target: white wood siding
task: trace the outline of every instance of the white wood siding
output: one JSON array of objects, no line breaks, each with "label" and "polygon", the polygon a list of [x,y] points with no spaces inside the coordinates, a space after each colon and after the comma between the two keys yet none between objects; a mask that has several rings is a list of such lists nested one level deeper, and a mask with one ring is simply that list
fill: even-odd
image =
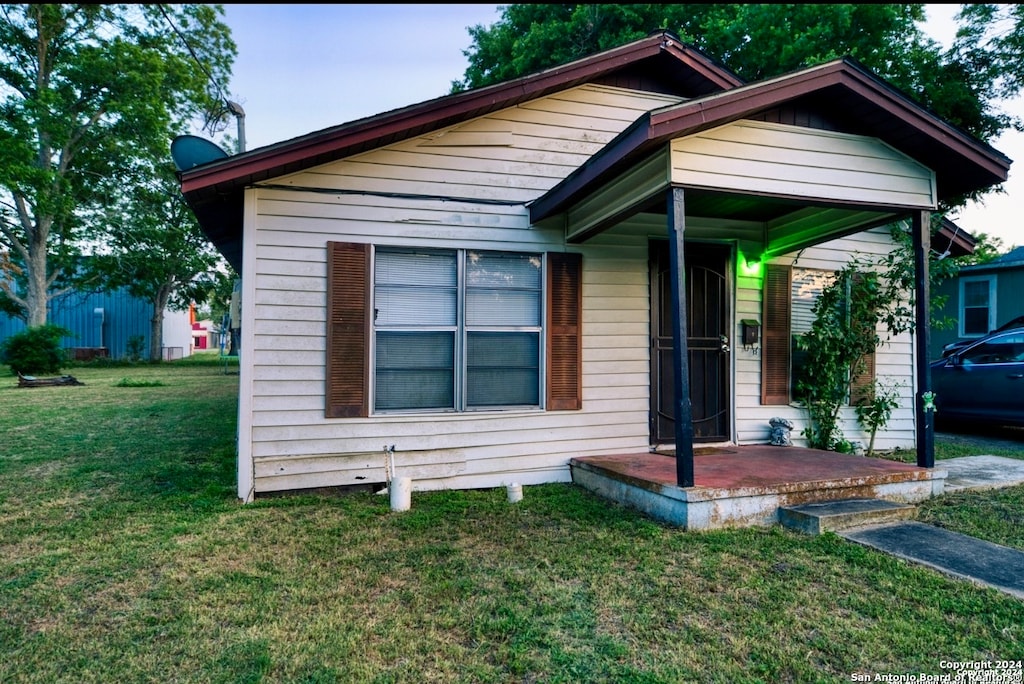
[{"label": "white wood siding", "polygon": [[[342,190],[348,192],[377,192],[443,198],[463,198],[524,203],[542,195],[648,110],[680,102],[679,98],[601,86],[587,85],[497,112],[457,126],[272,181],[276,185]],[[468,144],[473,137],[483,144]]]},{"label": "white wood siding", "polygon": [[902,207],[934,208],[936,201],[934,174],[928,169],[879,140],[874,138],[772,123],[742,120],[671,142],[672,182],[693,187],[740,190],[746,192]]},{"label": "white wood siding", "polygon": [[[384,482],[384,446],[394,446],[395,474],[412,477],[415,489],[469,488],[569,480],[569,457],[647,451],[650,388],[648,238],[665,236],[664,216],[640,215],[573,249],[583,253],[583,409],[579,411],[487,411],[439,415],[377,415],[366,418],[325,419],[326,243],[335,240],[383,245],[536,251],[566,250],[563,228],[531,228],[526,203],[547,191],[647,110],[675,103],[679,99],[601,86],[585,86],[395,145],[282,178],[247,191],[243,304],[244,320],[240,407],[239,496],[247,501],[256,492]],[[782,414],[803,427],[803,411],[796,407],[760,407],[760,357],[734,345],[736,439],[741,443],[767,441],[767,419]],[[760,224],[693,219],[687,226],[686,238],[725,240],[735,245],[739,255],[755,258],[762,252],[765,227]],[[849,249],[878,253],[888,248],[888,238],[875,231],[800,253],[800,266],[835,268]],[[735,291],[735,338],[742,318],[761,319],[761,278],[738,275]],[[909,339],[901,339],[878,355],[879,374],[908,375],[912,352]],[[879,449],[914,443],[908,389],[906,402],[889,424],[897,430],[877,439]]]},{"label": "white wood siding", "polygon": [[[736,428],[738,443],[767,443],[769,439],[769,419],[778,416],[792,420],[796,426],[791,435],[795,444],[806,445],[806,439],[800,434],[807,425],[807,411],[797,405],[781,406],[762,406],[760,400],[761,356],[734,344],[736,376],[735,386]],[[913,448],[915,443],[913,403],[914,390],[913,339],[907,332],[891,340],[876,351],[876,377],[888,384],[903,384],[900,394],[900,407],[894,411],[884,433],[880,431],[875,440],[875,449]],[[878,228],[773,259],[771,263],[788,264],[803,268],[835,271],[844,266],[854,253],[867,259],[888,253],[894,246],[887,228]],[[737,336],[739,319],[748,318],[762,321],[762,278],[740,278],[737,282],[736,296]],[[859,425],[853,408],[845,407],[842,411],[841,428],[848,440],[861,442],[866,449],[870,437]],[[888,333],[880,327],[880,334],[884,340]],[[756,242],[749,247],[756,254]]]},{"label": "white wood siding", "polygon": [[583,247],[583,411],[491,411],[444,415],[383,415],[350,419],[325,419],[326,243],[332,240],[397,245],[544,251],[565,249],[563,232],[530,228],[525,202],[541,195],[647,110],[673,103],[679,99],[605,87],[585,86],[423,137],[286,177],[251,191],[255,208],[253,248],[246,251],[248,346],[243,353],[248,368],[241,381],[251,392],[251,405],[240,429],[257,492],[384,482],[384,446],[394,445],[396,473],[413,477],[415,489],[466,488],[569,480],[568,456],[644,451],[648,442],[648,310],[646,241],[633,238],[602,238]]}]

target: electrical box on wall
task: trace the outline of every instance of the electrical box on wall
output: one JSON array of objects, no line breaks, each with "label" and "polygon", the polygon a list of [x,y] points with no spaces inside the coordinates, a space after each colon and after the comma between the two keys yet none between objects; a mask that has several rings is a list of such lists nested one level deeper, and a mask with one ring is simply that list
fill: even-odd
[{"label": "electrical box on wall", "polygon": [[759,343],[759,337],[760,325],[758,321],[751,319],[741,319],[742,332],[741,334],[742,344],[744,348],[756,347]]}]

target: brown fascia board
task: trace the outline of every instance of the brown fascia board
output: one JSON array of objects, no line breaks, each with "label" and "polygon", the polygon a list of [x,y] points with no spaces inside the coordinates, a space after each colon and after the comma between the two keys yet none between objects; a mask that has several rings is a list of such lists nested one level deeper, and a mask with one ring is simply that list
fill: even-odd
[{"label": "brown fascia board", "polygon": [[948,249],[952,257],[963,256],[974,253],[977,242],[976,238],[950,219],[944,217],[941,221],[939,228],[933,236],[931,241],[932,249],[941,254]]},{"label": "brown fascia board", "polygon": [[696,49],[682,43],[671,32],[663,31],[632,43],[512,81],[446,96],[278,143],[186,171],[181,174],[181,189],[186,196],[216,187],[219,194],[250,183],[297,171],[419,135],[556,91],[584,83],[634,62],[653,57],[663,52],[673,55],[683,64],[721,89],[736,87],[743,83],[740,79]]},{"label": "brown fascia board", "polygon": [[[976,140],[913,103],[859,66],[849,57],[779,77],[653,111],[644,115],[576,171],[530,205],[531,221],[537,222],[563,210],[591,186],[614,174],[621,168],[669,140],[726,124],[757,112],[830,87],[840,86],[876,104],[887,112],[979,167],[992,178],[992,185],[1006,181],[1011,160],[989,146]],[[878,137],[885,139],[883,130]]]},{"label": "brown fascia board", "polygon": [[687,69],[704,79],[706,89],[724,89],[740,86],[743,80],[695,48],[685,44],[668,31],[658,31],[639,41],[512,81],[447,96],[351,122],[230,157],[179,174],[182,193],[206,233],[236,270],[241,270],[241,249],[243,190],[246,186],[420,135],[560,90],[591,81],[625,66],[667,55],[678,62],[678,68]]}]

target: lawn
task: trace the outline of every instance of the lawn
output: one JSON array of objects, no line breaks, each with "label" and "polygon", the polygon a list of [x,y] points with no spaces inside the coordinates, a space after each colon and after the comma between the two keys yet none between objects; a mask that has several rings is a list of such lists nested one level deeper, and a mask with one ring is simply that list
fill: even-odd
[{"label": "lawn", "polygon": [[[238,375],[225,374],[215,356],[156,365],[68,368],[85,386],[17,389],[15,377],[0,378],[0,682],[381,682],[853,682],[855,674],[950,674],[941,662],[1016,659],[1024,656],[1024,602],[829,536],[809,537],[775,528],[691,533],[661,525],[568,484],[526,487],[522,502],[510,506],[504,490],[414,493],[410,512],[392,513],[386,495],[276,497],[241,506],[234,495],[234,433]],[[921,508],[949,527],[982,532],[1021,547],[1022,488],[996,493],[935,499]]]}]

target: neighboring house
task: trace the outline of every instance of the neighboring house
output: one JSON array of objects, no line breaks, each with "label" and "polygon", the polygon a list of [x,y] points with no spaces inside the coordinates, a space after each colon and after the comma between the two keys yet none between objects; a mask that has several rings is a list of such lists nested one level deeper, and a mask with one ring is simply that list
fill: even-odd
[{"label": "neighboring house", "polygon": [[[124,288],[110,292],[72,292],[50,299],[47,322],[69,329],[73,335],[62,340],[62,346],[67,349],[69,358],[83,360],[99,357],[124,358],[130,354],[129,341],[139,337],[137,348],[145,358],[148,354],[152,305],[149,301],[131,296]],[[166,361],[191,355],[192,337],[188,311],[166,311],[163,316],[163,356]],[[20,319],[0,314],[0,341],[25,329],[25,323]]]},{"label": "neighboring house", "polygon": [[1018,317],[1024,316],[1024,251],[1024,247],[1019,247],[987,263],[961,267],[957,276],[941,284],[936,290],[935,294],[946,298],[944,305],[938,314],[938,318],[954,320],[951,328],[933,326],[931,336],[931,358],[936,359],[941,357],[943,345],[957,340],[978,338]]},{"label": "neighboring house", "polygon": [[[277,491],[384,484],[393,452],[394,474],[411,477],[419,490],[569,481],[569,458],[675,449],[681,463],[693,462],[693,443],[768,443],[771,417],[793,420],[798,443],[807,412],[791,401],[792,343],[822,278],[857,254],[880,255],[892,249],[891,226],[911,227],[919,256],[927,250],[928,223],[940,200],[998,184],[1008,177],[1009,159],[924,110],[849,58],[750,85],[669,33],[658,31],[643,40],[507,83],[451,95],[186,169],[181,174],[182,192],[210,238],[242,277],[238,493],[242,501]],[[876,447],[914,446],[919,409],[915,409],[917,343],[907,334],[878,349],[872,372],[906,385],[904,398]],[[845,409],[843,427],[861,439],[852,408]]]}]

